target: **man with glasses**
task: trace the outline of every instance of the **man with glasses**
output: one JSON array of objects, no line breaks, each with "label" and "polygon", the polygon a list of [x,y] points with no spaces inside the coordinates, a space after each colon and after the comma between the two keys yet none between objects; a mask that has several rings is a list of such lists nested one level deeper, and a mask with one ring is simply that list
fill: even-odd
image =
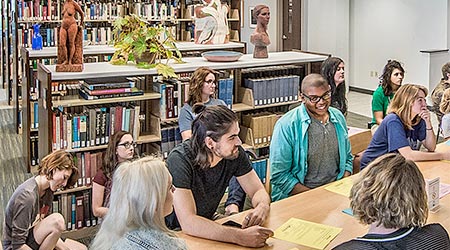
[{"label": "man with glasses", "polygon": [[285,114],[276,124],[274,130],[270,147],[270,159],[272,194],[272,201],[280,200],[342,178],[348,176],[352,173],[352,158],[347,126],[345,119],[340,111],[330,106],[331,100],[331,89],[325,78],[318,74],[310,74],[303,79],[301,87],[301,96],[304,101],[301,105]]}]

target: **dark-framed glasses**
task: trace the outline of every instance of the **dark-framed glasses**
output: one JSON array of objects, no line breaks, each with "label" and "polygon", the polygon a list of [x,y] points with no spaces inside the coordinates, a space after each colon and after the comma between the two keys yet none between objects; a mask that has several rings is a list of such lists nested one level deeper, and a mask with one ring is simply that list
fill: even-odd
[{"label": "dark-framed glasses", "polygon": [[127,143],[118,144],[118,146],[122,146],[126,148],[126,149],[130,149],[130,147],[136,148],[137,147],[137,143],[135,142],[131,142],[131,143],[129,142],[125,142]]},{"label": "dark-framed glasses", "polygon": [[211,79],[203,81],[208,84],[210,84],[215,83],[215,79]]},{"label": "dark-framed glasses", "polygon": [[325,101],[329,100],[331,97],[331,91],[326,91],[324,95],[320,96],[309,96],[303,93],[301,94],[306,98],[311,102],[314,103],[316,103],[320,102],[321,99]]}]

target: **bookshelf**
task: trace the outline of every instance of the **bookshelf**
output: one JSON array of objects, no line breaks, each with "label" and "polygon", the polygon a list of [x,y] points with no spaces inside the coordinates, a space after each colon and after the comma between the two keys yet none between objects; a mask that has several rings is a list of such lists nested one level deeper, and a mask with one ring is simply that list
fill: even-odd
[{"label": "bookshelf", "polygon": [[[38,89],[39,85],[36,81],[37,65],[38,61],[42,62],[46,60],[55,60],[57,56],[57,51],[56,47],[45,47],[41,50],[33,50],[30,48],[22,47],[20,60],[22,69],[29,69],[27,70],[22,70],[20,77],[22,83],[21,92],[21,100],[15,103],[15,121],[17,121],[17,128],[18,132],[23,134],[23,150],[28,166],[28,172],[39,162],[30,157],[32,150],[39,151],[31,146],[38,140],[38,124],[37,100],[39,97],[39,93]],[[239,42],[231,42],[226,44],[212,45],[199,45],[192,42],[176,42],[177,46],[184,56],[199,56],[203,51],[220,50],[228,50],[246,53],[246,44]],[[84,47],[84,58],[93,58],[100,62],[106,62],[108,56],[112,55],[116,50],[111,46],[105,45],[92,45]],[[97,104],[102,103],[107,103],[110,101],[102,100],[89,101],[83,100],[84,104],[80,104],[73,100],[69,100],[55,101],[54,106],[70,107],[74,106],[89,105],[89,102]],[[134,97],[136,101],[147,99],[149,94],[144,94],[144,96]]]}]

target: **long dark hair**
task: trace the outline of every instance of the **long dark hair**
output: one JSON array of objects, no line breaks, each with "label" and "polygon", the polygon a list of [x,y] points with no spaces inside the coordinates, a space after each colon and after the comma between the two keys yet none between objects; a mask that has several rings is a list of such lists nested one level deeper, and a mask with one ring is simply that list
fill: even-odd
[{"label": "long dark hair", "polygon": [[209,106],[206,107],[203,103],[196,103],[193,107],[193,112],[198,114],[192,124],[192,135],[191,139],[192,143],[192,148],[195,155],[194,165],[198,165],[202,168],[206,168],[210,167],[209,158],[212,158],[212,151],[206,146],[205,139],[207,136],[216,142],[220,140],[222,136],[228,132],[234,123],[238,121],[236,114],[225,106],[221,105]]},{"label": "long dark hair", "polygon": [[[114,133],[110,138],[106,151],[104,155],[103,160],[102,170],[105,176],[109,179],[111,179],[113,173],[117,166],[118,160],[116,152],[117,150],[118,145],[123,136],[128,134],[131,135],[129,132],[121,130]],[[136,155],[136,150],[135,153]]]},{"label": "long dark hair", "polygon": [[347,100],[345,95],[346,91],[345,80],[337,87],[334,78],[335,74],[338,68],[340,63],[344,63],[343,59],[336,57],[329,57],[322,63],[321,68],[321,74],[328,82],[331,87],[332,96],[331,99],[331,106],[336,108],[340,110],[344,115],[347,113]]},{"label": "long dark hair", "polygon": [[195,103],[202,102],[202,92],[204,84],[206,77],[210,74],[214,74],[217,80],[216,70],[215,72],[212,68],[204,67],[198,67],[194,72],[190,80],[189,89],[188,99],[186,101],[189,105],[193,106]]},{"label": "long dark hair", "polygon": [[388,61],[383,70],[383,72],[381,76],[380,77],[380,83],[382,87],[384,95],[386,96],[390,96],[393,92],[392,84],[391,79],[392,72],[396,69],[400,70],[404,75],[405,71],[400,62],[399,62],[395,60],[388,60]]}]

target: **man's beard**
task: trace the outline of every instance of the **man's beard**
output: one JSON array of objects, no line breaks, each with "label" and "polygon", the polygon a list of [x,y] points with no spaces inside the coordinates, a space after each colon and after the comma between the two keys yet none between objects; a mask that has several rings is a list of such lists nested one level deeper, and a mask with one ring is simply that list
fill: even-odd
[{"label": "man's beard", "polygon": [[[220,147],[216,149],[214,149],[214,153],[218,156],[224,159],[230,160],[234,160],[234,159],[238,158],[239,154],[239,151],[237,147],[235,147],[235,148],[231,154],[229,155],[223,155],[221,152]],[[237,149],[236,153],[233,153],[235,149],[236,150]]]}]

